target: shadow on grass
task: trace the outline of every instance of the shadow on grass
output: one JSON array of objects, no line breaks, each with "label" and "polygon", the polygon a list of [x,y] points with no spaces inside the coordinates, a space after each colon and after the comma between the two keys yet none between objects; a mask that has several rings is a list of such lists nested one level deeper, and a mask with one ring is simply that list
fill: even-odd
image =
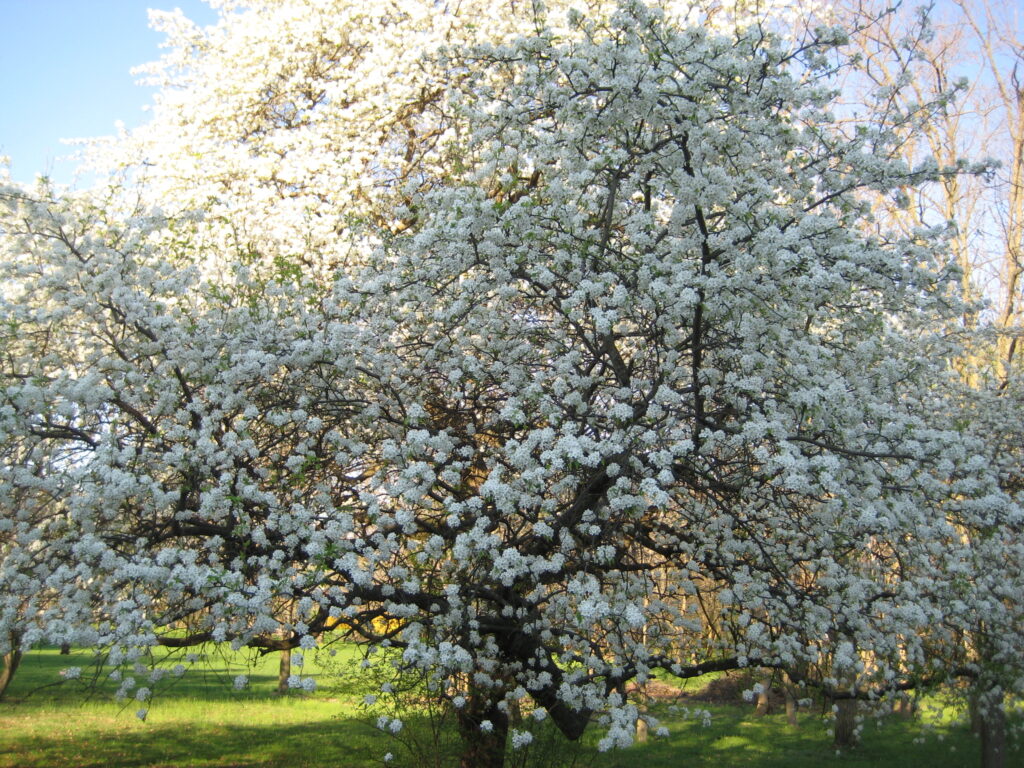
[{"label": "shadow on grass", "polygon": [[[394,751],[401,765],[425,768],[447,763],[450,733],[432,743],[425,718],[404,712],[403,740],[422,734],[428,749],[403,750],[369,724],[366,711],[356,706],[368,682],[357,674],[337,674],[353,667],[341,653],[333,663],[308,663],[307,669],[321,678],[320,692],[314,696],[270,694],[276,685],[276,656],[248,660],[237,654],[214,654],[198,661],[186,676],[161,690],[145,724],[131,716],[140,703],[114,704],[110,698],[115,685],[101,673],[94,688],[76,682],[49,688],[62,668],[81,665],[85,677],[91,657],[83,653],[60,657],[55,648],[29,653],[11,688],[11,701],[0,702],[0,768],[199,768],[303,768],[307,766],[380,767],[384,753]],[[819,716],[805,713],[798,728],[787,725],[782,715],[753,718],[749,707],[708,705],[714,716],[708,727],[667,710],[658,712],[672,734],[626,750],[597,754],[598,728],[590,731],[580,749],[555,738],[534,744],[530,765],[560,768],[570,764],[600,768],[874,768],[960,768],[978,763],[978,741],[961,726],[944,725],[923,733],[920,724],[893,718],[866,724],[861,746],[837,756]],[[249,674],[250,687],[242,692],[231,689],[234,674]]]},{"label": "shadow on grass", "polygon": [[[254,652],[234,652],[207,646],[188,653],[157,650],[160,655],[159,666],[169,673],[175,665],[182,664],[188,671],[180,677],[168,673],[156,684],[140,679],[138,685],[152,688],[160,700],[195,699],[230,702],[264,700],[277,689],[279,654],[260,655]],[[113,668],[103,666],[91,652],[78,649],[62,656],[56,648],[40,648],[26,654],[4,698],[5,703],[31,707],[59,701],[63,703],[111,700],[120,684],[108,677]],[[335,657],[311,655],[304,669],[297,667],[292,671],[317,680],[319,690],[327,695],[355,700],[364,694],[365,683],[358,675],[343,673],[356,667],[349,662],[358,657],[358,649],[344,646]],[[75,680],[63,680],[62,670],[76,667],[81,670],[81,677]],[[236,690],[233,684],[238,675],[244,675],[248,682],[242,690]]]},{"label": "shadow on grass", "polygon": [[624,751],[602,754],[595,763],[595,768],[678,768],[681,764],[691,768],[791,768],[795,766],[821,768],[961,768],[978,763],[978,741],[962,726],[945,726],[933,728],[924,736],[920,724],[888,717],[880,723],[871,720],[865,725],[862,741],[856,748],[839,753],[831,746],[830,739],[820,718],[811,714],[804,715],[798,727],[789,726],[781,715],[752,718],[749,709],[721,706],[713,708],[712,725],[706,726],[694,721],[674,722],[669,715],[664,718],[670,725],[670,735]]},{"label": "shadow on grass", "polygon": [[15,768],[144,768],[174,768],[189,766],[217,766],[221,768],[303,768],[307,766],[378,766],[387,745],[386,740],[367,725],[353,720],[333,719],[306,723],[272,725],[216,724],[199,727],[178,722],[163,724],[118,724],[87,732],[72,732],[43,737],[37,734],[18,736],[8,733],[0,737],[0,766]]},{"label": "shadow on grass", "polygon": [[[436,763],[428,756],[419,760],[397,748],[394,741],[375,730],[365,718],[343,713],[332,717],[326,703],[310,701],[227,710],[218,718],[198,717],[172,705],[155,708],[148,723],[136,722],[127,712],[115,717],[92,715],[43,732],[31,729],[0,729],[0,768],[202,768],[299,768],[329,766],[368,768],[381,765],[385,751],[400,754],[400,764],[425,768]],[[915,743],[919,730],[911,724],[891,720],[866,727],[862,745],[838,756],[831,747],[820,723],[811,715],[796,729],[775,716],[752,721],[744,711],[718,710],[710,728],[694,722],[670,722],[672,735],[624,750],[597,754],[592,742],[579,753],[576,765],[598,768],[777,768],[960,768],[978,763],[977,743],[963,728],[951,728]],[[409,717],[402,735],[427,730],[425,723]]]}]

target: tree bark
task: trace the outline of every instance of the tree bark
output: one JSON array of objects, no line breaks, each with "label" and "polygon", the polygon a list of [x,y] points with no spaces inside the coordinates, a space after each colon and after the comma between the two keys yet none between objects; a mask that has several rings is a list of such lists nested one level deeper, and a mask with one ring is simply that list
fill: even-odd
[{"label": "tree bark", "polygon": [[971,732],[976,736],[981,737],[983,728],[980,703],[979,702],[979,695],[976,691],[972,691],[968,697],[968,707],[970,726]]},{"label": "tree bark", "polygon": [[279,668],[277,690],[279,694],[286,694],[289,689],[289,679],[291,675],[291,656],[292,652],[290,648],[280,650]]},{"label": "tree bark", "polygon": [[642,715],[637,720],[636,725],[635,742],[641,744],[648,742],[649,730],[649,725]]},{"label": "tree bark", "polygon": [[771,674],[765,674],[761,680],[761,689],[756,698],[755,717],[761,717],[766,716],[770,710],[770,700],[769,696],[770,692],[771,678]]},{"label": "tree bark", "polygon": [[[507,713],[498,708],[498,702],[490,699],[482,700],[475,695],[470,695],[469,700],[463,709],[458,711],[458,724],[462,745],[462,751],[459,764],[459,768],[504,768],[505,757],[509,728],[509,718]],[[490,722],[490,727],[480,727],[486,722]]]},{"label": "tree bark", "polygon": [[3,655],[3,668],[0,672],[0,699],[2,699],[4,694],[12,679],[20,663],[22,656],[22,652],[19,647],[20,639],[20,632],[15,631],[9,635],[10,649],[7,653]]},{"label": "tree bark", "polygon": [[979,721],[981,741],[981,768],[1006,768],[1006,717],[1001,701],[997,699],[988,701],[979,713]]},{"label": "tree bark", "polygon": [[857,742],[856,724],[857,704],[856,700],[850,699],[842,699],[835,702],[836,709],[835,714],[833,746],[838,749],[852,748],[856,746]]},{"label": "tree bark", "polygon": [[906,694],[899,694],[895,700],[893,706],[893,713],[904,719],[911,719],[915,716],[916,710],[915,700],[910,696]]},{"label": "tree bark", "polygon": [[783,684],[786,719],[788,724],[795,727],[798,725],[796,699],[794,694],[792,681],[787,673],[783,673]]},{"label": "tree bark", "polygon": [[19,649],[14,649],[3,655],[3,668],[0,672],[0,699],[2,699],[7,688],[13,678],[21,659],[22,653]]},{"label": "tree bark", "polygon": [[[644,716],[648,712],[649,706],[649,698],[647,694],[647,683],[640,685],[636,693],[639,713],[635,728],[635,743],[647,743],[649,732],[649,726]],[[624,692],[625,686],[622,687]]]}]

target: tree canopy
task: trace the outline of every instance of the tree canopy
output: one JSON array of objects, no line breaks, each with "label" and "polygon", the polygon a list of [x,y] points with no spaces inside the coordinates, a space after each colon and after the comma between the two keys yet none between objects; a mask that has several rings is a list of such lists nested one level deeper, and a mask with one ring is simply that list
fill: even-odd
[{"label": "tree canopy", "polygon": [[[68,193],[7,187],[0,194],[2,400],[0,404],[0,624],[29,644],[45,640],[100,645],[131,664],[152,644],[226,640],[265,648],[314,647],[329,627],[344,628],[430,676],[435,692],[458,706],[476,764],[501,764],[512,703],[529,699],[569,737],[578,738],[596,713],[604,717],[604,746],[629,744],[638,713],[624,689],[661,669],[682,677],[747,666],[777,667],[836,696],[872,696],[961,672],[949,650],[980,626],[998,685],[1020,688],[1021,511],[966,410],[954,368],[963,309],[942,228],[900,230],[873,216],[871,200],[964,171],[904,161],[899,144],[939,107],[919,102],[882,121],[836,116],[835,74],[848,67],[842,30],[824,27],[788,38],[757,19],[710,23],[695,10],[628,0],[579,8],[467,2],[452,10],[427,1],[384,4],[292,1],[229,5],[218,27],[199,31],[175,16],[164,20],[173,44],[153,122],[114,148],[115,182],[106,192]],[[293,619],[278,610],[282,599],[298,606]]]}]

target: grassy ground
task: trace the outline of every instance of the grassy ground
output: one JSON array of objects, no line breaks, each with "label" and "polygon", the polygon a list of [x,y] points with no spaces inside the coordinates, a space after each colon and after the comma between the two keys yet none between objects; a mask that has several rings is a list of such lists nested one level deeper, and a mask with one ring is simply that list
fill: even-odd
[{"label": "grassy ground", "polygon": [[[132,699],[120,703],[114,700],[115,683],[90,684],[89,657],[84,655],[60,656],[55,649],[27,654],[0,707],[0,767],[9,768],[168,766],[352,766],[372,763],[354,761],[355,755],[381,753],[379,736],[356,705],[361,696],[336,679],[316,695],[293,692],[281,697],[275,693],[277,656],[257,660],[255,669],[247,669],[244,657],[213,654],[198,659],[183,677],[166,683],[149,705],[145,723],[134,714],[144,705]],[[82,665],[83,680],[53,684],[63,667]],[[235,675],[249,672],[248,688],[237,692],[231,684]],[[326,676],[312,663],[314,677]]]},{"label": "grassy ground", "polygon": [[[444,763],[445,752],[455,747],[450,730],[436,735],[423,712],[407,713],[401,737],[406,747],[385,737],[372,726],[375,716],[360,705],[367,683],[353,672],[338,676],[338,670],[353,669],[355,650],[347,647],[338,658],[319,664],[311,657],[302,672],[318,678],[318,692],[276,695],[277,655],[258,659],[253,669],[241,655],[212,653],[197,660],[187,674],[159,691],[143,723],[135,714],[142,705],[133,699],[121,704],[113,700],[114,684],[106,681],[91,687],[82,681],[58,682],[60,669],[79,664],[88,678],[89,656],[60,656],[55,649],[28,653],[0,709],[0,768],[174,768],[192,766],[227,768],[300,768],[304,766],[379,767],[386,751],[395,753],[395,764],[426,768]],[[509,768],[524,762],[535,768],[558,768],[572,764],[597,768],[674,768],[684,763],[690,768],[807,768],[823,766],[850,768],[958,768],[978,762],[978,742],[960,726],[934,723],[923,738],[921,724],[892,718],[866,726],[861,746],[839,756],[832,748],[818,712],[803,713],[798,727],[789,726],[780,714],[755,719],[747,706],[695,704],[713,712],[710,726],[663,708],[658,712],[672,734],[626,750],[597,753],[593,738],[581,746],[567,744],[552,733],[541,731],[529,754],[517,753]],[[230,684],[236,675],[248,672],[250,685],[238,692]]]},{"label": "grassy ground", "polygon": [[937,733],[915,744],[916,728],[890,720],[879,727],[873,724],[866,727],[862,743],[854,750],[837,755],[818,716],[805,714],[796,728],[789,726],[781,716],[751,717],[749,708],[719,706],[714,708],[712,722],[708,727],[695,723],[674,723],[669,738],[652,741],[643,746],[644,755],[641,762],[627,752],[608,753],[599,764],[604,768],[632,768],[636,765],[665,767],[681,765],[680,755],[686,755],[685,765],[696,768],[776,768],[840,766],[844,768],[958,768],[977,763],[977,745],[972,737],[960,730],[944,729],[941,742]]}]

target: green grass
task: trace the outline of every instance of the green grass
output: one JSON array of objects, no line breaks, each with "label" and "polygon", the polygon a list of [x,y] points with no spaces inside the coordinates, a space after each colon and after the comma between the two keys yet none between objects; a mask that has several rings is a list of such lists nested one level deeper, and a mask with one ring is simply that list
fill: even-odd
[{"label": "green grass", "polygon": [[595,765],[605,768],[633,768],[638,765],[660,768],[680,765],[683,754],[687,768],[779,768],[839,766],[847,768],[959,768],[977,762],[977,742],[964,729],[947,726],[914,744],[921,731],[921,725],[889,718],[880,725],[869,723],[865,728],[862,743],[855,749],[837,755],[817,713],[801,715],[798,727],[789,726],[781,714],[755,718],[748,708],[721,705],[712,708],[713,715],[710,727],[691,721],[670,723],[670,737],[650,740],[643,748],[644,757],[640,762],[628,751],[607,753]]},{"label": "green grass", "polygon": [[[424,768],[435,765],[454,741],[450,731],[435,741],[424,712],[411,713],[400,736],[415,747],[406,750],[373,728],[374,715],[360,705],[369,683],[355,671],[357,651],[349,645],[333,661],[310,656],[302,673],[318,678],[318,692],[276,695],[277,654],[252,660],[245,655],[213,651],[199,658],[184,677],[160,684],[144,723],[134,713],[143,705],[133,699],[120,703],[112,698],[117,685],[103,677],[88,685],[90,657],[83,653],[62,657],[52,648],[28,653],[0,708],[0,768],[175,768],[195,765],[222,768],[380,767],[384,752],[395,752],[396,764]],[[567,744],[549,729],[540,733],[527,762],[532,766],[555,768],[571,764],[601,768],[674,768],[685,763],[689,768],[868,768],[957,768],[978,763],[978,743],[964,728],[949,721],[948,713],[935,717],[923,739],[921,724],[893,718],[867,724],[860,747],[837,756],[817,711],[802,712],[799,727],[789,726],[780,714],[755,719],[747,706],[707,706],[713,715],[710,727],[661,707],[657,712],[672,734],[629,749],[598,754],[596,730],[579,745]],[[83,666],[83,680],[59,683],[61,668]],[[235,675],[249,673],[249,686],[238,692],[230,685]]]},{"label": "green grass", "polygon": [[[146,706],[134,700],[114,701],[115,683],[100,679],[94,687],[88,680],[90,657],[83,653],[67,657],[48,649],[27,654],[0,707],[0,768],[172,766],[307,766],[372,764],[368,759],[383,752],[381,738],[367,723],[351,684],[308,663],[312,676],[324,678],[322,691],[315,696],[294,692],[276,696],[276,654],[256,661],[256,667],[248,670],[245,656],[212,654],[195,662],[183,677],[158,685],[155,700]],[[83,666],[83,680],[56,684],[61,668]],[[249,672],[249,687],[235,692],[231,683],[235,675]],[[142,705],[150,708],[144,723],[134,715]],[[368,758],[362,763],[352,762],[359,753]]]}]

